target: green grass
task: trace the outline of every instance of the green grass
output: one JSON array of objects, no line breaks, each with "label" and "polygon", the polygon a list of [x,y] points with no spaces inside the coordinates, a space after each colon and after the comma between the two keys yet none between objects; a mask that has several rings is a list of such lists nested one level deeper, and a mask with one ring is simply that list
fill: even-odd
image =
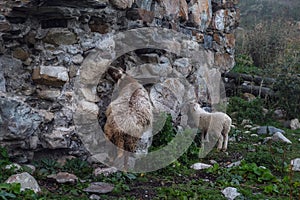
[{"label": "green grass", "polygon": [[[298,140],[300,137],[300,130],[291,130],[281,127],[280,123],[272,122],[279,128],[286,130],[285,136],[292,141],[293,145],[284,145],[280,143],[264,144],[262,142],[266,136],[262,135],[257,137],[249,136],[256,131],[249,133],[245,133],[246,129],[239,125],[230,132],[230,137],[235,138],[237,141],[230,141],[227,153],[222,152],[218,152],[214,149],[204,158],[200,159],[197,157],[199,142],[195,141],[185,154],[168,166],[157,171],[143,174],[118,172],[107,177],[103,176],[93,176],[93,167],[85,161],[78,159],[67,160],[66,164],[62,166],[53,160],[45,159],[38,161],[34,163],[37,169],[33,175],[38,181],[42,189],[42,193],[36,194],[29,190],[21,192],[19,184],[4,184],[4,181],[11,175],[15,173],[13,169],[9,170],[4,169],[6,165],[11,163],[5,149],[0,148],[0,168],[3,173],[0,173],[0,199],[37,199],[41,200],[56,199],[68,200],[79,199],[89,199],[90,194],[83,191],[91,182],[104,182],[114,184],[115,188],[111,193],[99,195],[101,199],[175,199],[203,199],[207,200],[226,199],[220,191],[229,186],[237,188],[241,196],[237,197],[238,200],[283,199],[298,199],[300,194],[300,172],[290,172],[290,161],[295,158],[299,157],[300,143]],[[65,171],[76,174],[82,181],[72,184],[59,184],[54,181],[47,178],[49,174],[60,172]],[[159,134],[162,139],[156,138],[154,143],[156,149],[171,141],[174,136],[174,128],[167,122],[163,132]],[[210,163],[210,160],[214,160],[218,163],[206,170],[196,171],[190,168],[191,164],[197,162]],[[226,165],[239,160],[243,160],[241,165],[233,168],[227,168]],[[257,104],[254,104],[250,112],[255,111]],[[252,115],[248,113],[247,116],[251,119]],[[262,121],[263,126],[268,122]]]},{"label": "green grass", "polygon": [[240,73],[252,75],[263,75],[263,69],[260,68],[255,66],[252,59],[249,56],[245,55],[241,54],[243,55],[236,55],[235,59],[236,63],[234,67],[233,68],[230,72]]}]

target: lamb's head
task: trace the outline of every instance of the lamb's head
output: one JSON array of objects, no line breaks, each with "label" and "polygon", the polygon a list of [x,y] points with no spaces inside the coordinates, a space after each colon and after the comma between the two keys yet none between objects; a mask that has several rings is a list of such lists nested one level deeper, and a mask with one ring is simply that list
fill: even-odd
[{"label": "lamb's head", "polygon": [[205,110],[201,108],[200,104],[199,104],[195,102],[190,102],[190,111],[193,113],[206,113],[206,111]]}]

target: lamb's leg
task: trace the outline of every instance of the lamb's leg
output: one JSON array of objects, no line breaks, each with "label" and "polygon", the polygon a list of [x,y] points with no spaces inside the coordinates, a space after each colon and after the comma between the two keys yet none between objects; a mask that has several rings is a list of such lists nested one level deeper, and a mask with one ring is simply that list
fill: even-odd
[{"label": "lamb's leg", "polygon": [[201,143],[203,143],[204,142],[205,134],[202,130],[201,132]]},{"label": "lamb's leg", "polygon": [[230,124],[232,123],[228,123],[228,124],[224,126],[224,129],[222,134],[224,138],[224,142],[223,151],[225,152],[227,150],[228,144],[228,140],[230,129]]},{"label": "lamb's leg", "polygon": [[228,142],[228,133],[226,133],[221,137],[224,137],[224,145],[222,150],[225,152],[227,150]]},{"label": "lamb's leg", "polygon": [[209,133],[207,129],[203,129],[202,133],[203,131],[203,141],[208,142],[209,142]]},{"label": "lamb's leg", "polygon": [[204,148],[205,144],[204,146],[204,143],[209,141],[207,139],[208,137],[208,133],[204,131],[201,131],[201,148]]},{"label": "lamb's leg", "polygon": [[219,152],[222,148],[223,142],[224,138],[223,140],[223,135],[220,135],[218,141],[218,145],[217,149]]}]

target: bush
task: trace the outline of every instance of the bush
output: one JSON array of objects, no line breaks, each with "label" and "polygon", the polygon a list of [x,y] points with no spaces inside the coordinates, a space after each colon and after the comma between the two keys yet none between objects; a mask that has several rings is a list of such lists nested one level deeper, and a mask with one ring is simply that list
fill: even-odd
[{"label": "bush", "polygon": [[299,118],[300,116],[300,74],[297,74],[295,68],[294,70],[294,67],[287,66],[289,67],[282,67],[281,70],[280,74],[278,76],[274,89],[276,91],[277,103],[278,107],[286,111],[286,117],[289,119],[295,118]]},{"label": "bush", "polygon": [[251,101],[250,102],[243,99],[239,97],[231,97],[229,101],[229,104],[227,108],[227,111],[231,117],[235,119],[237,123],[241,123],[244,119],[249,119],[254,123],[261,124],[266,121],[267,121],[267,119],[263,112],[263,104],[264,106],[263,100],[262,100],[258,98]]}]

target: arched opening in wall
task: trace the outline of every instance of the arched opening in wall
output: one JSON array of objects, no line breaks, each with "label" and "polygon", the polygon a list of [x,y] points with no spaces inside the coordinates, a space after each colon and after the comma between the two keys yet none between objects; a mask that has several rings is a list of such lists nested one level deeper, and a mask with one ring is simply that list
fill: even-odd
[{"label": "arched opening in wall", "polygon": [[[153,105],[162,111],[171,114],[174,126],[180,125],[181,117],[181,107],[185,100],[197,101],[204,105],[209,105],[209,92],[204,79],[199,74],[200,65],[196,65],[191,62],[189,58],[183,57],[167,51],[165,50],[149,48],[145,48],[129,52],[119,57],[111,63],[111,67],[120,68],[141,83],[148,92]],[[103,130],[106,120],[105,112],[111,101],[116,82],[113,79],[107,70],[103,74],[97,86],[97,94],[99,98],[97,104],[99,108],[99,124]],[[188,90],[189,96],[184,97]],[[181,82],[186,81],[186,84]]]},{"label": "arched opening in wall", "polygon": [[[74,102],[77,106],[74,118],[78,134],[86,148],[91,154],[96,161],[111,165],[110,159],[109,152],[119,150],[112,142],[108,142],[102,127],[106,123],[104,113],[107,107],[116,94],[115,90],[115,83],[109,77],[107,71],[111,65],[120,67],[123,66],[123,70],[129,75],[139,82],[148,90],[149,96],[147,101],[153,103],[154,110],[171,114],[172,121],[182,125],[184,131],[189,129],[191,132],[188,137],[181,137],[182,134],[176,134],[174,141],[178,146],[178,151],[174,152],[169,149],[174,143],[168,145],[160,151],[149,152],[146,157],[132,161],[136,171],[152,171],[166,166],[173,161],[173,158],[180,156],[191,143],[195,134],[195,129],[188,127],[190,122],[188,114],[181,116],[184,109],[187,114],[187,109],[183,105],[191,101],[200,101],[211,103],[213,106],[222,100],[220,83],[221,79],[221,75],[219,69],[215,67],[214,56],[214,52],[206,49],[201,45],[180,33],[164,29],[157,29],[141,28],[117,34],[113,37],[109,37],[102,41],[102,45],[86,57],[81,67],[79,76],[75,82],[75,95]],[[162,151],[168,154],[172,152],[173,156],[167,155],[162,163],[160,159]],[[106,103],[101,96],[103,91],[108,93]],[[122,170],[122,165],[113,162],[118,169]],[[142,163],[148,163],[148,158],[153,165],[145,165]],[[135,159],[135,154],[131,154],[130,158]],[[99,104],[103,110],[99,112]],[[100,115],[102,119],[98,120]],[[122,119],[128,119],[122,116]],[[120,114],[115,116],[121,116],[120,110]]]},{"label": "arched opening in wall", "polygon": [[[134,145],[135,152],[147,152],[151,144],[153,136],[143,138],[144,133],[138,139],[131,136],[118,135],[119,131],[114,132],[115,136],[111,136],[106,126],[117,128],[118,124],[115,118],[126,118],[135,120],[141,113],[142,102],[152,104],[153,108],[151,112],[153,123],[151,121],[152,135],[158,133],[164,126],[167,116],[170,115],[172,119],[172,125],[177,130],[180,126],[184,127],[186,124],[182,125],[184,119],[182,119],[182,111],[189,101],[198,101],[196,89],[200,87],[194,87],[192,76],[195,71],[196,67],[192,65],[189,59],[169,52],[165,50],[149,48],[145,48],[132,51],[119,57],[112,62],[110,66],[121,70],[134,79],[144,87],[145,92],[136,96],[134,92],[127,97],[127,92],[124,92],[122,87],[119,91],[119,82],[111,72],[109,67],[102,75],[97,86],[97,94],[100,100],[97,103],[99,110],[98,118],[100,127],[104,130],[107,139],[111,138],[116,146],[119,140],[124,140],[127,145],[123,146],[125,151],[132,151],[125,148],[131,149]],[[137,107],[127,107],[131,102],[122,101],[112,106],[109,104],[121,96],[122,99],[125,96],[128,101],[134,98],[144,99],[144,93],[150,101],[139,100]],[[113,109],[122,109],[126,112],[119,113],[121,116],[115,116]],[[135,87],[137,86],[129,82],[126,87]],[[147,114],[141,118],[147,118]],[[132,114],[123,114],[128,112]],[[176,135],[174,131],[173,137]],[[141,119],[137,120],[138,123]],[[129,109],[134,111],[128,111]]]}]

